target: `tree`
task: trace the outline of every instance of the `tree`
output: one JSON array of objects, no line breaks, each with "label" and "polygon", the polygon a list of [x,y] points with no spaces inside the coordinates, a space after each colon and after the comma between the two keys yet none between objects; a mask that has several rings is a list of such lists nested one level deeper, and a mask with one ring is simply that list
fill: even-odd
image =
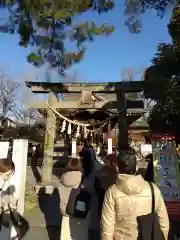
[{"label": "tree", "polygon": [[128,68],[123,69],[121,75],[121,77],[122,81],[127,82],[135,81],[136,80],[135,77],[137,73],[137,70],[135,68],[131,67],[126,67]]},{"label": "tree", "polygon": [[29,89],[28,90],[24,83],[20,83],[12,79],[2,71],[0,73],[0,100],[1,120],[4,125],[5,125],[7,121],[7,117],[12,117],[14,121],[15,120],[17,124],[24,124],[25,118],[29,118],[29,123],[33,121],[34,123],[37,119],[37,121],[41,118],[42,118],[41,114],[35,109],[31,109],[28,107],[29,102],[33,100],[33,98],[32,94]]},{"label": "tree", "polygon": [[177,124],[177,120],[180,120],[180,106],[179,102],[180,84],[180,69],[179,71],[180,55],[178,50],[177,52],[177,47],[173,45],[169,44],[158,44],[157,52],[155,56],[152,60],[152,66],[148,68],[145,74],[145,97],[150,98],[156,101],[156,105],[152,109],[150,113],[149,119],[149,123],[153,128],[161,130],[163,132],[172,131],[177,133],[180,129]]},{"label": "tree", "polygon": [[[9,24],[1,27],[1,31],[7,31],[13,33],[18,32],[20,36],[20,45],[25,47],[30,45],[35,46],[33,51],[27,58],[29,62],[36,66],[40,66],[46,63],[48,63],[51,67],[56,68],[63,74],[65,69],[78,62],[83,58],[85,51],[84,43],[87,41],[92,41],[96,35],[108,35],[114,30],[114,26],[109,26],[105,24],[99,26],[95,23],[86,21],[79,24],[75,24],[74,17],[88,10],[95,10],[101,12],[105,12],[113,8],[113,3],[110,1],[99,0],[93,1],[85,0],[64,0],[60,1],[54,0],[50,0],[32,1],[24,0],[17,2],[16,7],[12,5],[14,1],[8,1],[12,4],[8,6],[11,14]],[[68,39],[75,42],[77,48],[75,52],[70,52],[66,51],[65,44]]]},{"label": "tree", "polygon": [[6,121],[8,116],[11,114],[13,114],[13,115],[17,113],[17,92],[19,89],[20,85],[18,82],[14,81],[2,72],[0,72],[0,105],[2,117],[1,117],[3,126],[4,125],[6,125]]},{"label": "tree", "polygon": [[[78,62],[83,58],[85,51],[85,47],[84,43],[87,41],[91,41],[97,36],[111,34],[114,30],[114,26],[110,26],[106,24],[103,24],[99,26],[94,22],[85,21],[79,24],[80,25],[75,24],[75,17],[88,11],[96,11],[100,14],[105,13],[114,8],[115,4],[115,0],[60,0],[62,1],[54,0],[43,0],[37,1],[23,0],[19,1],[9,0],[5,1],[1,1],[1,5],[8,7],[10,14],[9,21],[7,24],[0,27],[1,32],[19,33],[20,37],[20,45],[24,47],[30,46],[34,46],[34,50],[27,58],[29,62],[36,66],[40,66],[47,63],[53,68],[57,68],[60,73],[64,74],[64,71],[73,64]],[[127,17],[125,24],[132,33],[137,33],[141,31],[141,24],[138,18],[139,14],[143,13],[146,9],[153,8],[157,11],[158,15],[162,16],[168,6],[172,5],[172,0],[154,0],[150,1],[146,0],[126,0],[125,10],[125,14]],[[75,42],[77,47],[76,51],[70,52],[64,47],[68,39]]]},{"label": "tree", "polygon": [[180,8],[179,10],[180,1],[178,0],[176,1],[176,5],[174,9],[173,8],[173,12],[171,20],[168,26],[169,33],[172,38],[172,41],[175,46],[179,48],[178,49],[180,48],[180,33],[179,35],[180,27]]},{"label": "tree", "polygon": [[31,108],[29,107],[29,103],[33,101],[34,101],[35,98],[27,87],[22,84],[21,85],[21,91],[22,93],[20,97],[19,95],[19,101],[18,108],[16,112],[16,121],[21,125],[27,125],[32,126],[37,125],[42,123],[43,117],[37,109]]},{"label": "tree", "polygon": [[168,26],[169,33],[172,38],[172,44],[168,44],[164,43],[159,44],[157,48],[157,52],[152,60],[152,66],[147,69],[145,76],[145,96],[150,98],[156,101],[156,105],[152,109],[150,113],[149,120],[150,125],[154,128],[161,129],[162,132],[169,132],[180,133],[180,128],[178,122],[180,119],[180,106],[179,102],[180,86],[180,71],[179,67],[180,63],[180,36],[179,32],[180,16],[180,12],[179,7],[180,1],[178,0],[173,11],[172,17],[170,22]]},{"label": "tree", "polygon": [[[158,100],[163,99],[165,94],[169,91],[170,83],[172,76],[179,76],[180,72],[179,68],[180,60],[180,55],[178,51],[176,51],[176,47],[174,45],[170,44],[160,43],[157,48],[157,52],[152,60],[152,64],[145,72],[145,93],[146,97],[150,97],[154,100]],[[173,80],[175,80],[174,77]]]}]

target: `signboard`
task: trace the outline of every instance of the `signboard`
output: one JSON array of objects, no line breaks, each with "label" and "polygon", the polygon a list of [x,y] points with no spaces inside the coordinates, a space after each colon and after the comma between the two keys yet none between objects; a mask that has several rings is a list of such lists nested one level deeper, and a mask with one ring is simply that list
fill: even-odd
[{"label": "signboard", "polygon": [[9,147],[9,142],[0,142],[0,158],[7,158]]},{"label": "signboard", "polygon": [[152,140],[152,145],[154,168],[154,173],[155,183],[157,184],[161,191],[167,207],[168,213],[172,218],[179,218],[180,216],[180,177],[178,159],[179,161],[178,155],[176,149],[175,142],[171,140],[163,140],[161,137],[158,141],[157,137],[156,139]]}]

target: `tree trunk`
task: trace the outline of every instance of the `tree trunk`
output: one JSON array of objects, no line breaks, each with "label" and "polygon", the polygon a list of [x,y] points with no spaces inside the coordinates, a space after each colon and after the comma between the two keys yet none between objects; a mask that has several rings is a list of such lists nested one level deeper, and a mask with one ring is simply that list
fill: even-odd
[{"label": "tree trunk", "polygon": [[6,114],[7,116],[6,108],[3,107],[2,111],[2,115],[1,124],[3,128],[3,136],[4,138],[6,131],[7,127],[7,123]]},{"label": "tree trunk", "polygon": [[[56,114],[49,109],[47,111],[47,118],[45,135],[44,152],[43,160],[42,177],[42,183],[46,185],[50,185],[52,181],[52,172],[53,162],[54,144],[56,132]],[[51,107],[57,100],[56,95],[54,92],[50,92],[49,94],[49,98],[48,102]]]},{"label": "tree trunk", "polygon": [[127,148],[129,147],[128,138],[128,126],[127,119],[126,102],[126,98],[124,92],[123,92],[119,90],[116,93],[117,100],[118,104],[118,126],[119,130],[118,139],[118,150],[128,149]]}]

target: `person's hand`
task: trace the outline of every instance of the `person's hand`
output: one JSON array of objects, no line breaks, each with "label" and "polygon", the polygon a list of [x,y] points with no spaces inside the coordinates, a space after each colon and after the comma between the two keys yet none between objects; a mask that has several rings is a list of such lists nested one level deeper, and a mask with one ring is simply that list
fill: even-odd
[{"label": "person's hand", "polygon": [[12,209],[16,209],[18,204],[18,199],[11,195],[10,196],[6,195],[4,196],[3,197],[3,205],[5,210],[9,210],[9,208]]}]

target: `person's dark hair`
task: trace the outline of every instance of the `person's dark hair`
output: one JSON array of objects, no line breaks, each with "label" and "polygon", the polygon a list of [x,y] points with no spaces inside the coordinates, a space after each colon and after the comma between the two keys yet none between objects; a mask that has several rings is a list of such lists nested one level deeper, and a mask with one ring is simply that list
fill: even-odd
[{"label": "person's dark hair", "polygon": [[119,152],[117,159],[117,162],[119,173],[122,174],[134,175],[136,172],[136,166],[137,164],[135,152],[134,150],[130,148],[131,149],[124,150]]},{"label": "person's dark hair", "polygon": [[82,165],[80,159],[76,158],[71,158],[69,161],[67,167],[69,172],[70,171],[82,171]]},{"label": "person's dark hair", "polygon": [[112,167],[115,171],[116,173],[117,171],[117,158],[116,154],[109,154],[107,157],[106,162],[105,162],[107,166],[108,166]]},{"label": "person's dark hair", "polygon": [[0,173],[5,173],[11,171],[12,171],[12,174],[15,170],[15,166],[13,161],[9,158],[1,158],[0,161]]},{"label": "person's dark hair", "polygon": [[85,139],[84,142],[84,147],[88,147],[89,145],[89,143],[87,139]]},{"label": "person's dark hair", "polygon": [[149,161],[146,172],[144,178],[146,181],[150,182],[154,182],[154,171],[153,162],[153,158],[152,154],[150,154],[145,158],[149,160]]},{"label": "person's dark hair", "polygon": [[77,141],[77,146],[84,146],[84,143],[82,139],[81,139]]}]

